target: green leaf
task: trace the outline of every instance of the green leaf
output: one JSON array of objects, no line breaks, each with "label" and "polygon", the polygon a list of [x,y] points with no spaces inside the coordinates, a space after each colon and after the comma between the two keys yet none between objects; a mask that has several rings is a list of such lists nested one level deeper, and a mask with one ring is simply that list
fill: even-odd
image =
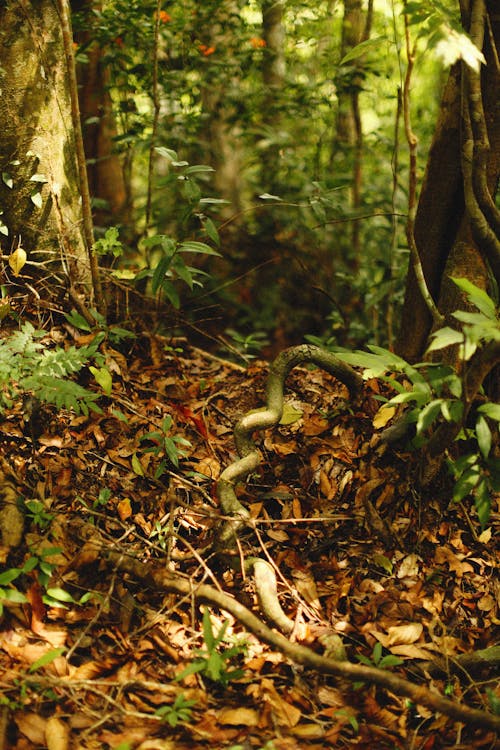
[{"label": "green leaf", "polygon": [[427,349],[427,353],[445,348],[452,345],[463,343],[464,337],[463,333],[449,327],[445,327],[432,334],[433,340]]},{"label": "green leaf", "polygon": [[396,656],[391,654],[385,656],[378,662],[377,666],[381,669],[394,666],[398,666],[404,663],[403,660]]},{"label": "green leaf", "polygon": [[381,554],[375,554],[373,558],[373,562],[378,566],[385,570],[390,576],[393,571],[393,565],[391,561],[385,555]]},{"label": "green leaf", "polygon": [[491,504],[492,498],[487,483],[484,478],[483,478],[477,487],[474,497],[475,505],[482,531],[485,529],[489,521],[491,509]]},{"label": "green leaf", "polygon": [[164,281],[165,276],[171,265],[173,259],[173,255],[164,255],[160,260],[154,271],[152,280],[151,285],[152,293],[156,294],[158,290],[162,285]]},{"label": "green leaf", "polygon": [[202,624],[203,624],[203,639],[208,651],[212,651],[215,647],[216,643],[209,611],[208,608],[204,608]]},{"label": "green leaf", "polygon": [[29,672],[33,673],[39,669],[51,663],[60,656],[66,651],[66,647],[61,647],[50,650],[32,664],[29,669]]},{"label": "green leaf", "polygon": [[214,168],[208,165],[193,165],[188,167],[184,170],[184,174],[187,175],[202,173],[215,172]]},{"label": "green leaf", "polygon": [[174,151],[170,149],[163,147],[155,147],[154,150],[159,154],[167,158],[172,161],[177,161],[177,153]]},{"label": "green leaf", "polygon": [[480,479],[479,466],[474,464],[469,470],[465,471],[455,484],[453,491],[453,500],[457,502],[461,501],[471,493],[478,483]]},{"label": "green leaf", "polygon": [[181,243],[178,248],[179,252],[196,253],[207,255],[212,255],[220,257],[220,253],[212,248],[208,244],[201,242],[192,240],[188,240]]},{"label": "green leaf", "polygon": [[136,453],[134,453],[131,460],[132,468],[135,474],[139,476],[145,476],[144,471],[144,470]]},{"label": "green leaf", "polygon": [[496,320],[496,307],[494,302],[485,290],[478,287],[466,278],[451,277],[452,280],[460,289],[466,293],[471,303],[475,305],[485,316],[492,320]]},{"label": "green leaf", "polygon": [[53,588],[49,588],[46,590],[46,594],[53,599],[62,602],[72,603],[75,601],[73,597],[70,593],[59,587],[55,587]]},{"label": "green leaf", "polygon": [[483,458],[487,459],[490,453],[492,445],[492,433],[486,420],[481,414],[476,421],[476,434],[479,448]]},{"label": "green leaf", "polygon": [[417,422],[417,433],[419,435],[423,432],[434,422],[436,418],[441,412],[441,408],[443,401],[442,399],[437,399],[430,402],[423,407],[419,414]]},{"label": "green leaf", "polygon": [[289,425],[294,423],[302,418],[303,414],[301,410],[297,409],[290,404],[285,403],[283,407],[283,412],[279,424],[284,425]]},{"label": "green leaf", "polygon": [[1,573],[0,574],[0,586],[5,586],[9,584],[16,579],[21,575],[23,571],[18,568],[11,568]]},{"label": "green leaf", "polygon": [[12,178],[9,173],[3,171],[2,175],[2,179],[3,183],[9,188],[12,189],[13,185],[13,181]]},{"label": "green leaf", "polygon": [[15,603],[23,603],[27,602],[26,596],[21,592],[14,588],[4,589],[0,589],[0,601],[10,602]]},{"label": "green leaf", "polygon": [[110,396],[112,391],[112,376],[108,368],[106,367],[97,368],[93,366],[89,366],[89,369],[92,373],[96,381],[101,387],[103,391],[106,396]]},{"label": "green leaf", "polygon": [[203,221],[203,227],[206,233],[211,240],[220,248],[220,238],[219,233],[213,221],[209,218],[205,218]]},{"label": "green leaf", "polygon": [[341,60],[339,64],[341,66],[345,65],[348,62],[358,59],[371,50],[379,51],[382,43],[387,44],[387,37],[379,36],[367,40],[360,43],[350,50]]},{"label": "green leaf", "polygon": [[490,402],[483,404],[478,407],[477,411],[484,414],[488,417],[496,421],[500,422],[500,404],[496,403]]},{"label": "green leaf", "polygon": [[375,664],[378,665],[382,656],[382,645],[378,640],[377,642],[373,648],[372,655],[372,659]]}]

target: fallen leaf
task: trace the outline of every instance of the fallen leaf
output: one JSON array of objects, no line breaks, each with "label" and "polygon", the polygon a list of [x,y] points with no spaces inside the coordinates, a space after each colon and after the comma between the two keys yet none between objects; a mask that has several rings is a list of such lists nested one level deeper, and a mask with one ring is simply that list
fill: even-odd
[{"label": "fallen leaf", "polygon": [[392,418],[396,412],[396,407],[383,405],[378,411],[375,415],[372,421],[373,426],[376,430],[387,425],[387,424]]},{"label": "fallen leaf", "polygon": [[418,641],[423,632],[423,625],[420,623],[414,622],[403,625],[391,626],[387,629],[389,637],[388,644],[389,647],[400,644],[409,644]]},{"label": "fallen leaf", "polygon": [[243,707],[237,708],[223,708],[218,714],[218,718],[221,724],[236,726],[240,725],[245,726],[258,726],[259,718],[259,713],[254,709]]},{"label": "fallen leaf", "polygon": [[56,716],[52,716],[47,721],[45,728],[45,737],[47,750],[66,750],[69,746],[69,729],[68,725]]}]

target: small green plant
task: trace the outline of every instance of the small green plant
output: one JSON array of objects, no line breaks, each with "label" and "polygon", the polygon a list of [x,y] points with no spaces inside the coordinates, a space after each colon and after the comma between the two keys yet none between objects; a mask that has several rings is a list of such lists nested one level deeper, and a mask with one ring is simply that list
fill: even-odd
[{"label": "small green plant", "polygon": [[197,658],[174,679],[178,681],[192,674],[200,673],[213,682],[219,683],[225,686],[232,680],[236,680],[243,676],[244,670],[237,668],[229,670],[229,663],[235,658],[245,654],[247,650],[246,643],[237,643],[226,648],[223,646],[229,621],[225,621],[217,634],[214,633],[209,611],[206,607],[203,613],[203,634],[205,649],[196,649]]},{"label": "small green plant", "polygon": [[[469,403],[466,387],[468,364],[478,350],[500,340],[500,322],[495,303],[486,292],[465,279],[453,279],[456,285],[467,295],[469,302],[477,308],[478,312],[456,311],[453,315],[461,324],[461,330],[445,327],[433,333],[428,353],[452,346],[458,346],[459,368],[428,361],[412,365],[388,350],[373,345],[368,347],[369,352],[337,350],[338,355],[351,365],[364,367],[364,378],[378,378],[388,383],[398,393],[386,402],[386,407],[409,404],[404,419],[409,424],[414,424],[416,433],[412,443],[416,449],[424,446],[441,422],[457,425],[455,441],[463,441],[465,447],[458,459],[448,455],[448,467],[454,479],[453,500],[459,502],[469,495],[473,496],[480,524],[483,529],[488,522],[493,494],[500,491],[500,460],[493,455],[494,431],[500,430],[500,404],[487,401],[481,393],[472,395],[474,403]],[[406,383],[399,382],[397,375],[404,375]]]},{"label": "small green plant", "polygon": [[66,321],[79,330],[90,333],[94,331],[97,333],[104,334],[101,338],[108,338],[111,344],[119,344],[122,340],[135,338],[135,334],[129,330],[116,325],[108,325],[104,316],[97,311],[93,309],[90,312],[95,321],[95,325],[91,325],[83,316],[74,310],[65,315]]},{"label": "small green plant", "polygon": [[168,467],[168,461],[178,469],[180,459],[186,456],[184,449],[191,447],[191,443],[186,439],[182,437],[170,434],[173,423],[171,416],[167,415],[163,420],[160,430],[153,431],[141,436],[140,441],[143,442],[148,441],[154,444],[142,450],[146,453],[152,453],[156,456],[167,455],[161,461],[155,472],[155,478],[157,479],[164,474]]},{"label": "small green plant", "polygon": [[54,517],[54,514],[47,511],[43,503],[38,500],[33,499],[25,502],[26,514],[33,524],[42,530],[48,529]]},{"label": "small green plant", "polygon": [[244,359],[248,360],[255,359],[265,346],[269,345],[269,339],[265,332],[257,331],[251,333],[247,335],[239,333],[239,332],[233,329],[227,329],[226,333],[232,340],[236,349],[240,352]]},{"label": "small green plant", "polygon": [[19,330],[0,341],[0,407],[10,408],[15,400],[30,394],[38,401],[54,405],[58,408],[72,409],[77,413],[89,414],[89,410],[100,412],[100,408],[96,402],[101,395],[81,386],[69,378],[91,362],[103,365],[103,356],[97,351],[103,337],[99,333],[91,344],[77,348],[72,346],[67,349],[58,347],[50,349],[41,339],[47,334],[42,330],[36,330],[31,323],[25,322]]},{"label": "small green plant", "polygon": [[77,602],[70,593],[59,587],[51,587],[50,582],[57,565],[48,558],[60,554],[61,549],[57,547],[50,547],[38,552],[32,553],[20,568],[14,567],[0,573],[0,615],[2,614],[4,605],[8,603],[23,603],[27,601],[25,594],[18,587],[23,576],[35,572],[37,580],[44,592],[41,600],[48,606],[65,608],[66,603],[71,603],[81,605],[87,602],[92,597],[92,592],[86,592]]},{"label": "small green plant", "polygon": [[392,654],[383,655],[382,643],[378,642],[373,647],[371,658],[361,654],[356,656],[359,662],[367,666],[383,669],[396,666],[403,664],[403,660]]},{"label": "small green plant", "polygon": [[[136,283],[145,279],[149,280],[151,293],[166,298],[175,309],[179,309],[181,302],[178,288],[179,282],[193,291],[195,287],[203,287],[205,281],[210,275],[201,269],[188,264],[185,259],[191,254],[199,256],[220,256],[219,252],[205,242],[192,239],[175,239],[164,234],[156,234],[145,238],[140,242],[148,264],[135,277]],[[165,181],[165,185],[169,183],[180,186],[181,198],[186,204],[181,221],[182,226],[195,219],[201,226],[202,236],[219,246],[220,238],[214,223],[204,212],[212,204],[226,203],[218,198],[203,198],[198,181],[215,170],[211,167],[203,164],[193,165],[179,159],[177,153],[170,149],[161,146],[155,148],[156,153],[168,160],[170,168]]]},{"label": "small green plant", "polygon": [[172,728],[176,728],[179,723],[191,721],[192,709],[197,704],[195,700],[186,699],[184,693],[180,693],[176,698],[172,705],[164,705],[160,707],[155,711],[155,715],[160,717],[165,722],[169,724]]}]

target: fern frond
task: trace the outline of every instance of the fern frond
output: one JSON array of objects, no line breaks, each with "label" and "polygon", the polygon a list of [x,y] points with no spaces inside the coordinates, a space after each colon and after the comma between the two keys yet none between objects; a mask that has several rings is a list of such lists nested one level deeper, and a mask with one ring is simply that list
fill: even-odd
[{"label": "fern frond", "polygon": [[29,391],[38,399],[43,402],[55,405],[59,409],[63,408],[87,415],[90,410],[102,413],[100,408],[96,403],[100,394],[86,389],[72,380],[58,378],[50,375],[37,373],[23,379],[19,384],[23,391]]}]

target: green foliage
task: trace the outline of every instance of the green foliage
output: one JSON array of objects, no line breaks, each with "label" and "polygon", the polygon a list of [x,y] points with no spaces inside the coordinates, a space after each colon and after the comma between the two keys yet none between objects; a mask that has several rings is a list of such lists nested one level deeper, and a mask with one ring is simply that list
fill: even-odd
[{"label": "green foliage", "polygon": [[89,414],[89,410],[100,412],[100,407],[96,404],[99,394],[84,388],[69,378],[79,371],[91,361],[102,362],[102,357],[97,350],[104,336],[98,334],[91,344],[78,348],[71,346],[67,350],[58,347],[51,349],[40,340],[46,335],[44,331],[36,330],[30,322],[25,322],[20,329],[0,341],[0,406],[10,408],[14,400],[29,393],[39,401],[54,405],[58,408],[72,409],[77,413]]},{"label": "green foliage", "polygon": [[244,671],[238,668],[230,669],[229,664],[232,660],[246,653],[247,647],[245,643],[238,643],[226,648],[223,646],[229,621],[227,620],[223,623],[218,633],[214,633],[209,611],[206,607],[203,613],[203,635],[205,648],[195,650],[198,658],[178,674],[175,679],[179,681],[192,674],[201,674],[213,682],[226,686],[232,680],[236,680],[243,676]]},{"label": "green foliage", "polygon": [[176,728],[181,723],[190,721],[192,714],[192,709],[196,704],[195,700],[186,699],[184,693],[180,693],[176,698],[172,705],[164,705],[160,707],[155,711],[155,715],[160,717],[165,722],[169,724],[172,728]]},{"label": "green foliage", "polygon": [[95,321],[95,325],[91,325],[82,315],[73,310],[64,316],[69,324],[84,332],[91,332],[102,333],[112,344],[117,345],[123,340],[128,339],[135,338],[135,334],[131,331],[114,324],[108,325],[104,317],[96,310],[92,309],[90,312]]},{"label": "green foliage", "polygon": [[[500,460],[493,455],[494,434],[500,431],[500,404],[485,401],[471,405],[465,402],[463,379],[467,372],[467,364],[477,351],[491,342],[500,341],[500,321],[495,303],[487,293],[466,279],[453,279],[454,283],[465,293],[470,304],[477,308],[477,312],[457,311],[452,315],[461,325],[461,330],[445,327],[433,333],[428,352],[435,352],[451,346],[457,346],[460,363],[458,371],[452,366],[440,363],[424,362],[412,365],[388,350],[372,345],[365,351],[350,352],[339,349],[339,355],[349,364],[364,368],[364,378],[382,378],[398,393],[386,402],[388,406],[408,405],[404,420],[415,425],[416,433],[413,443],[414,448],[422,447],[429,440],[431,431],[442,422],[454,423],[461,427],[456,439],[466,444],[459,458],[448,457],[449,468],[454,478],[453,501],[458,502],[472,494],[482,529],[488,523],[493,493],[500,492]],[[408,383],[402,385],[396,374],[403,375]]]},{"label": "green foliage", "polygon": [[42,599],[45,605],[66,608],[66,603],[83,604],[90,598],[91,593],[87,592],[77,601],[66,591],[58,587],[51,587],[50,582],[57,565],[49,560],[49,558],[60,553],[61,549],[57,547],[43,548],[40,552],[32,552],[20,568],[16,567],[10,568],[0,573],[0,616],[3,611],[4,605],[8,603],[23,603],[27,601],[25,594],[20,590],[19,586],[25,576],[35,573],[37,580],[44,592]]},{"label": "green foliage", "polygon": [[119,232],[118,228],[113,226],[107,229],[104,236],[95,242],[92,248],[93,252],[100,256],[111,254],[114,258],[118,258],[122,256],[124,251],[123,246],[119,238]]},{"label": "green foliage", "polygon": [[367,666],[374,667],[381,669],[385,669],[403,664],[403,660],[392,654],[383,655],[383,650],[381,642],[376,642],[373,648],[371,658],[361,654],[356,657],[358,661]]},{"label": "green foliage", "polygon": [[166,456],[166,459],[162,459],[158,467],[155,472],[156,479],[163,475],[167,469],[169,462],[179,469],[179,460],[187,455],[183,449],[191,447],[191,443],[183,437],[170,434],[173,423],[171,416],[167,415],[163,420],[161,430],[152,431],[141,436],[140,442],[153,442],[152,446],[142,448],[145,453],[152,453],[156,456]]}]

